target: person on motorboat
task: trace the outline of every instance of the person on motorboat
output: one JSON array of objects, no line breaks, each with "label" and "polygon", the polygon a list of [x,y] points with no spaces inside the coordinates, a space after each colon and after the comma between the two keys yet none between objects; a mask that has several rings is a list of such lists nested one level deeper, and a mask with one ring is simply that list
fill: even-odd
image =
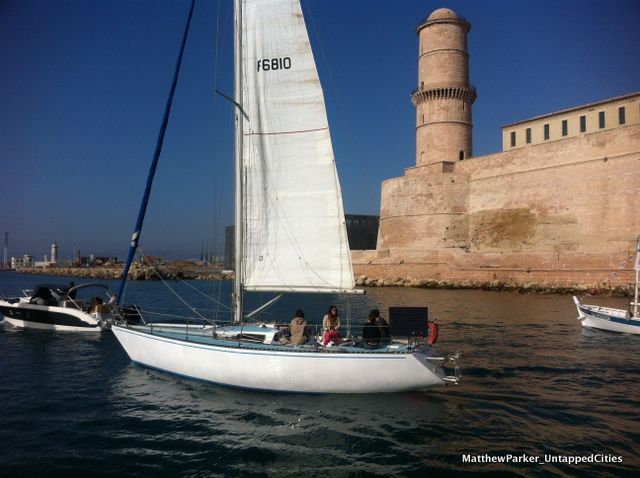
[{"label": "person on motorboat", "polygon": [[69,287],[67,291],[67,295],[69,298],[70,299],[75,299],[77,294],[77,290],[73,288],[75,288],[75,282],[71,281],[69,285]]},{"label": "person on motorboat", "polygon": [[32,304],[50,306],[54,306],[58,305],[58,300],[54,296],[51,291],[48,287],[41,286],[37,288],[35,294],[31,298],[29,302]]},{"label": "person on motorboat", "polygon": [[96,313],[100,310],[100,306],[103,304],[103,300],[99,297],[95,296],[91,298],[91,302],[88,310],[89,310],[90,313]]}]

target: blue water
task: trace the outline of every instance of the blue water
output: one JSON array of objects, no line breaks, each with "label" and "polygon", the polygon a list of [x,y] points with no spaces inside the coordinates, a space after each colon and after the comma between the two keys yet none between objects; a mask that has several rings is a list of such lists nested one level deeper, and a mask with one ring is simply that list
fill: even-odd
[{"label": "blue water", "polygon": [[[443,352],[463,351],[463,383],[427,392],[384,395],[310,396],[250,392],[191,381],[132,365],[112,333],[79,334],[17,329],[5,324],[0,325],[0,476],[22,476],[459,476],[478,474],[489,476],[635,476],[640,468],[640,337],[581,329],[570,296],[532,295],[478,291],[371,289],[352,303],[353,326],[357,331],[368,309],[377,306],[383,311],[390,305],[430,305],[430,317],[437,316],[441,325],[438,347]],[[311,321],[318,321],[332,301],[344,312],[348,304],[339,297],[314,299],[307,295],[283,298],[270,312],[270,318],[290,319],[295,308],[302,307]],[[178,315],[184,307],[172,302],[160,282],[137,282],[131,284],[126,299]],[[40,282],[69,282],[65,279],[0,273],[0,291],[9,295]],[[504,459],[509,455],[523,455],[540,463],[464,463],[464,456]],[[229,285],[210,282],[189,282],[193,286],[228,303]],[[608,463],[542,463],[546,456],[604,461]],[[216,311],[201,295],[192,290],[188,293],[201,310]],[[592,302],[623,306],[623,300],[599,298]]]}]

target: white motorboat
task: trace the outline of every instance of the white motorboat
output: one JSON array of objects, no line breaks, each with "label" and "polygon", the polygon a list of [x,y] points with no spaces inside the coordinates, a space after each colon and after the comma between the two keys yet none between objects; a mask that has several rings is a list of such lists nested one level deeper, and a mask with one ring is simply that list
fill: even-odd
[{"label": "white motorboat", "polygon": [[21,297],[4,298],[0,300],[0,314],[4,316],[6,323],[18,327],[80,332],[99,332],[110,325],[112,318],[112,308],[108,303],[111,297],[108,293],[108,286],[100,283],[89,283],[69,286],[51,284],[40,284],[32,291],[24,291]]}]

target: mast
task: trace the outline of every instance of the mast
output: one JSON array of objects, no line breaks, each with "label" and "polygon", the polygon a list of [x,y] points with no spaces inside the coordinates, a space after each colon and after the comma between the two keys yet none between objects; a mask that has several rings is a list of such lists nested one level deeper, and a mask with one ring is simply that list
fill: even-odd
[{"label": "mast", "polygon": [[123,296],[128,274],[138,246],[153,182],[162,148],[177,84],[183,56],[193,14],[195,4],[195,0],[192,0],[183,35],[180,49],[175,68],[174,75],[164,112],[163,118],[157,140],[156,147],[148,175],[146,185],[131,241],[128,255],[121,281],[117,294],[117,302],[120,306]]},{"label": "mast", "polygon": [[242,206],[243,188],[243,121],[242,107],[243,103],[242,84],[242,0],[234,0],[234,100],[236,105],[235,110],[235,202],[234,251],[235,255],[234,264],[234,275],[233,310],[234,322],[242,322],[243,310],[243,274],[242,261],[243,253],[242,248],[243,216]]},{"label": "mast", "polygon": [[638,237],[637,240],[636,254],[635,267],[635,293],[634,300],[633,317],[636,318],[638,317],[638,286],[640,271],[640,237]]}]

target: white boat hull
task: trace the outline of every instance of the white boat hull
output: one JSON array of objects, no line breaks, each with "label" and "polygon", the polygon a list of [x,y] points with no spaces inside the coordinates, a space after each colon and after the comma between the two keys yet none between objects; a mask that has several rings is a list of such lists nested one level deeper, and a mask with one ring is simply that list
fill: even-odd
[{"label": "white boat hull", "polygon": [[584,327],[593,328],[621,333],[640,334],[640,318],[627,317],[628,312],[626,310],[592,305],[581,304],[575,296],[574,301],[578,311],[578,319]]},{"label": "white boat hull", "polygon": [[275,350],[256,348],[218,346],[163,337],[134,328],[113,325],[112,330],[134,363],[186,377],[231,386],[261,390],[309,393],[372,393],[422,390],[445,383],[445,376],[438,364],[429,360],[426,352],[400,353],[379,353],[303,352]]},{"label": "white boat hull", "polygon": [[26,321],[5,317],[6,323],[16,327],[61,331],[66,332],[100,332],[105,329],[99,326],[91,327],[76,327],[52,324],[46,324],[35,322]]},{"label": "white boat hull", "polygon": [[4,315],[6,323],[16,327],[31,328],[45,330],[65,331],[74,332],[99,332],[103,330],[102,321],[86,312],[72,308],[31,304],[25,301],[15,302],[11,302],[0,300],[0,315]]}]

